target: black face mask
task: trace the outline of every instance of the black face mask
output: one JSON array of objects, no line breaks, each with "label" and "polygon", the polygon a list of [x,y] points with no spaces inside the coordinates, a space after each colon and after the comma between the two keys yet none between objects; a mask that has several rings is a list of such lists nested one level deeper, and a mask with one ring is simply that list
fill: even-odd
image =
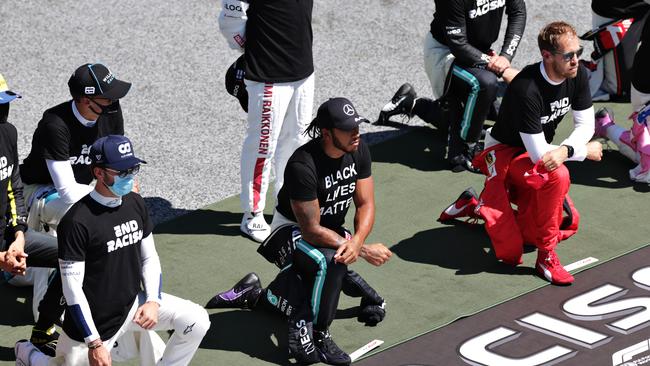
[{"label": "black face mask", "polygon": [[0,123],[6,123],[8,118],[10,103],[3,103],[5,104],[0,104]]},{"label": "black face mask", "polygon": [[117,112],[119,109],[120,103],[119,105],[119,100],[117,100],[110,104],[106,106],[102,106],[92,99],[90,99],[94,106],[99,109],[99,113],[97,113],[98,111],[94,109],[96,108],[90,108],[92,109],[94,113],[101,115],[109,115]]}]

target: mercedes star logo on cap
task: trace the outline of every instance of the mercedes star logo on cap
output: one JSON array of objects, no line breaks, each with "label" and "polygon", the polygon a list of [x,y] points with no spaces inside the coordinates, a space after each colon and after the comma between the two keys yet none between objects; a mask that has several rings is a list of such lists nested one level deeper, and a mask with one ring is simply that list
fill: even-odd
[{"label": "mercedes star logo on cap", "polygon": [[355,111],[353,107],[349,104],[345,104],[343,107],[343,112],[347,115],[351,116],[354,115]]}]

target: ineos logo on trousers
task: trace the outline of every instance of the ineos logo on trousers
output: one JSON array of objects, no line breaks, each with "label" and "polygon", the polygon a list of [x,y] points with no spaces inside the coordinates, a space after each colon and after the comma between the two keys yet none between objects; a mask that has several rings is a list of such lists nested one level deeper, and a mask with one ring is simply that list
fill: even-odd
[{"label": "ineos logo on trousers", "polygon": [[131,152],[132,151],[131,146],[129,143],[123,143],[118,146],[118,151],[122,154],[126,154]]}]

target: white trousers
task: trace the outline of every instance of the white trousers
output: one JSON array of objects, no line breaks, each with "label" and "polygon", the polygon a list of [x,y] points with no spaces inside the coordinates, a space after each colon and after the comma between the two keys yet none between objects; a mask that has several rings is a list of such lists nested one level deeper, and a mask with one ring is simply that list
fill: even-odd
[{"label": "white trousers", "polygon": [[[46,232],[52,236],[56,236],[56,230],[61,219],[72,205],[74,203],[66,203],[56,195],[47,195],[48,192],[55,192],[54,185],[25,185],[25,201],[28,205],[29,210],[27,223],[30,229],[41,232],[45,232],[44,227],[46,224],[49,230]],[[94,181],[88,188],[88,192],[93,189]]]},{"label": "white trousers", "polygon": [[448,47],[434,39],[431,33],[427,32],[424,42],[424,63],[425,71],[430,81],[434,100],[438,99],[444,95],[444,88],[446,79],[455,58]]},{"label": "white trousers", "polygon": [[241,166],[241,205],[243,212],[260,212],[264,210],[266,195],[271,176],[271,168],[274,164],[275,186],[275,197],[283,185],[284,171],[287,161],[295,150],[310,139],[303,133],[311,121],[314,95],[314,74],[299,81],[283,83],[268,83],[245,80],[246,88],[249,96],[248,113],[248,127],[242,149]]},{"label": "white trousers", "polygon": [[[175,330],[167,343],[162,358],[158,359],[155,354],[155,347],[147,352],[140,348],[140,365],[172,365],[177,366],[189,364],[203,338],[210,326],[209,316],[204,308],[192,302],[166,293],[162,293],[162,299],[158,315],[158,322],[153,330]],[[63,332],[59,339],[56,351],[55,365],[88,365],[88,348],[84,342],[78,342],[70,338]],[[146,332],[132,320],[137,309],[145,300],[145,294],[141,292],[131,309],[124,323],[118,332],[110,340],[104,340],[104,345],[110,353],[115,344],[115,341],[127,332]]]}]

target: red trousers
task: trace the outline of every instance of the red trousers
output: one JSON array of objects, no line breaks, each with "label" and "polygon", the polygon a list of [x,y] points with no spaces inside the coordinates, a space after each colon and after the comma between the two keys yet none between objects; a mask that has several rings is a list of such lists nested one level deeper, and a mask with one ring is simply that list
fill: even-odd
[{"label": "red trousers", "polygon": [[[533,164],[530,159],[528,153],[521,153],[522,149],[499,144],[483,151],[472,163],[487,176],[484,188],[480,196],[477,212],[485,221],[485,228],[491,239],[497,258],[507,263],[516,265],[521,261],[524,243],[531,244],[542,250],[549,251],[554,249],[558,243],[576,233],[579,221],[579,215],[568,195],[570,180],[568,169],[563,165],[551,172],[546,171],[541,163]],[[565,203],[570,214],[567,219],[563,217],[563,207]]]}]

